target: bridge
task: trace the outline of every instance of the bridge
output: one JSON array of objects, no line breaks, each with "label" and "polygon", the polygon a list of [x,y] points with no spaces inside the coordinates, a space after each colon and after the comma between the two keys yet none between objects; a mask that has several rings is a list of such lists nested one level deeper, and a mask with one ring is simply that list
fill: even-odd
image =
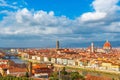
[{"label": "bridge", "polygon": [[2,58],[7,59],[18,59],[19,57],[19,55],[18,54],[10,53],[8,54],[4,54],[6,55]]}]

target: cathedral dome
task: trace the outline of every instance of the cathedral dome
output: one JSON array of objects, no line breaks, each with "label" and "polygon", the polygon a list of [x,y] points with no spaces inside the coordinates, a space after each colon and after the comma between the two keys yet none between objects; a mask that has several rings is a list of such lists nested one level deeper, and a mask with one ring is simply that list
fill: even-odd
[{"label": "cathedral dome", "polygon": [[108,40],[104,43],[103,48],[104,49],[111,49],[111,45],[109,41]]}]

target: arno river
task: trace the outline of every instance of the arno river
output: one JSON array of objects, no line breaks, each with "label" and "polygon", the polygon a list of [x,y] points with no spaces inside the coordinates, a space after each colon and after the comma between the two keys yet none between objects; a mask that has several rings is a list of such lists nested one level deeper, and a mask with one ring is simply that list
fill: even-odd
[{"label": "arno river", "polygon": [[18,59],[9,59],[15,62],[16,63],[25,63],[27,62],[23,60],[16,58]]},{"label": "arno river", "polygon": [[[13,56],[12,55],[12,59],[11,57],[10,60],[14,61],[16,63],[22,63],[20,64],[25,63],[26,63],[26,61],[19,59],[21,58],[17,58]],[[6,55],[4,58],[7,59],[9,59]]]}]

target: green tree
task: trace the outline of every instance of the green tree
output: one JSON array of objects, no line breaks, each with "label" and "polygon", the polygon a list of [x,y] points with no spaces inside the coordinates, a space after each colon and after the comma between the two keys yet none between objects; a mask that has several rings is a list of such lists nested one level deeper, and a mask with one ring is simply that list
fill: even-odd
[{"label": "green tree", "polygon": [[57,72],[53,72],[50,77],[49,79],[52,80],[59,80],[58,77],[58,73]]},{"label": "green tree", "polygon": [[65,67],[63,67],[63,69],[59,72],[63,75],[67,75],[69,73],[67,72]]},{"label": "green tree", "polygon": [[53,80],[59,80],[59,79],[55,77],[51,77],[48,79]]},{"label": "green tree", "polygon": [[29,77],[29,73],[27,72],[26,71],[25,77]]},{"label": "green tree", "polygon": [[18,77],[7,75],[9,76],[1,77],[0,76],[0,80],[34,80],[32,78],[22,77]]},{"label": "green tree", "polygon": [[71,72],[70,75],[71,80],[76,80],[80,79],[81,80],[85,80],[84,76],[81,75],[77,72]]}]

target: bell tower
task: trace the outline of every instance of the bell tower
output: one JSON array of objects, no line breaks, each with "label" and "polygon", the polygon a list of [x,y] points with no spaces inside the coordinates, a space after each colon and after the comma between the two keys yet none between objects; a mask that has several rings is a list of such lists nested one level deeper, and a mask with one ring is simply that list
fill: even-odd
[{"label": "bell tower", "polygon": [[94,43],[91,43],[91,53],[94,53]]},{"label": "bell tower", "polygon": [[57,39],[56,44],[56,49],[59,49],[59,41]]}]

